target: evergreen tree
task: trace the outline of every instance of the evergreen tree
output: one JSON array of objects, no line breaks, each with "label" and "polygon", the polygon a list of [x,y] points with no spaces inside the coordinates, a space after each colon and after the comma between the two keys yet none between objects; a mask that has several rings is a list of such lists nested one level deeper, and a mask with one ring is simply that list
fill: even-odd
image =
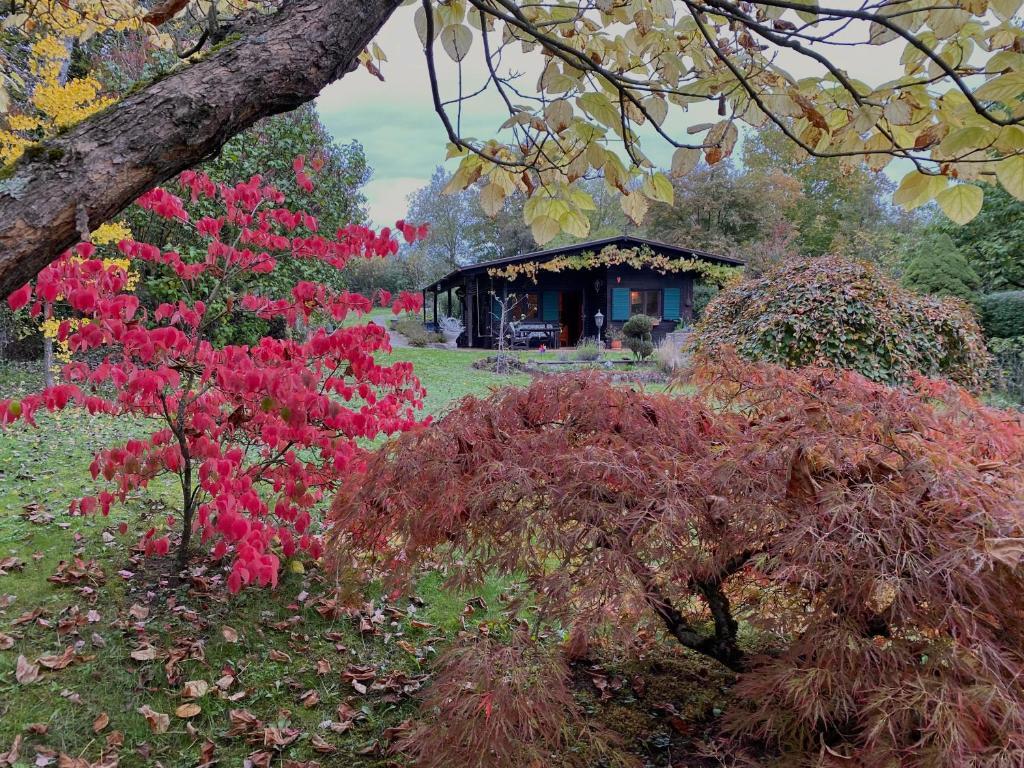
[{"label": "evergreen tree", "polygon": [[919,293],[958,297],[969,301],[974,299],[981,284],[981,278],[956,246],[950,236],[944,233],[939,233],[926,240],[908,262],[902,277],[903,285]]}]

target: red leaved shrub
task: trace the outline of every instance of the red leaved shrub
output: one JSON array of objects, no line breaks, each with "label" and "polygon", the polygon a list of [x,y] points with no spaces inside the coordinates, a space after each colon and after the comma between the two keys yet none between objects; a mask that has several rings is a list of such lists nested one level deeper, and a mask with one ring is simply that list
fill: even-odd
[{"label": "red leaved shrub", "polygon": [[[578,634],[598,624],[617,627],[627,637],[653,618],[683,645],[737,671],[738,704],[724,718],[732,737],[757,741],[798,761],[848,758],[863,766],[1008,766],[1024,764],[1024,428],[1020,416],[988,409],[953,386],[922,379],[906,390],[879,386],[856,374],[816,369],[790,371],[724,356],[718,363],[701,362],[696,396],[655,395],[614,387],[597,374],[542,378],[526,389],[503,389],[484,399],[468,398],[433,427],[399,436],[334,501],[329,548],[340,565],[373,563],[397,579],[412,572],[422,557],[441,562],[456,581],[469,581],[494,571],[528,580],[542,620],[572,625]],[[754,638],[761,652],[753,653],[743,639]]]}]

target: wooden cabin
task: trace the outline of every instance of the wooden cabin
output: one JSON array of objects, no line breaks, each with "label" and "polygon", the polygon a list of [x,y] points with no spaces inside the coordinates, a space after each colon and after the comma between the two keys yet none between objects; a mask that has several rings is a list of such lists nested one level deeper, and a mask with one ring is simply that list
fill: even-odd
[{"label": "wooden cabin", "polygon": [[466,330],[458,340],[459,347],[496,348],[503,303],[506,307],[506,320],[552,329],[557,336],[557,346],[575,346],[584,338],[598,338],[597,316],[602,319],[601,339],[605,339],[610,330],[618,330],[632,314],[647,314],[660,320],[654,331],[655,342],[693,316],[693,285],[706,270],[743,266],[739,260],[631,236],[623,236],[587,242],[464,266],[423,288],[423,322],[432,329],[445,314],[461,318]]}]

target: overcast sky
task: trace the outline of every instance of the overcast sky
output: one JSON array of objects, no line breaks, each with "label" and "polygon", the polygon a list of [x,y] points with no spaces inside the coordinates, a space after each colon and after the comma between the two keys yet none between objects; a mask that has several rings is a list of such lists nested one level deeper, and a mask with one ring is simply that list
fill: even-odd
[{"label": "overcast sky", "polygon": [[[382,68],[386,81],[382,83],[361,68],[326,88],[316,102],[325,125],[340,143],[356,139],[362,143],[374,175],[365,190],[372,220],[379,226],[390,225],[407,213],[407,195],[427,183],[435,167],[444,161],[447,139],[443,126],[434,113],[422,47],[413,23],[414,6],[400,7],[375,40],[389,58]],[[843,48],[834,56],[837,63],[862,80],[875,84],[903,74],[898,62],[902,46],[893,44],[871,48],[869,57],[862,48]],[[508,115],[494,94],[477,98],[463,113],[463,136],[492,137]],[[687,125],[716,119],[710,108],[701,106],[686,113],[672,107],[666,128],[675,135],[683,134]],[[478,38],[464,64],[467,92],[480,85],[481,46]],[[454,94],[458,70],[438,46],[437,59],[440,81],[448,86],[448,95]],[[522,89],[534,91],[537,76],[536,63],[540,57],[531,55],[509,62],[524,72]],[[655,137],[645,139],[644,150],[654,162],[665,167],[669,164],[672,148]],[[798,77],[817,74],[796,61],[790,71]]]}]

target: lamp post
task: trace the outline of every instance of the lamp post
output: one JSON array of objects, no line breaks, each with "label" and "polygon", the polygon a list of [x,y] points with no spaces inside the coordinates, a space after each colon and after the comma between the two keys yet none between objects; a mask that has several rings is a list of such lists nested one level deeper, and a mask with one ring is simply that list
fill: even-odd
[{"label": "lamp post", "polygon": [[595,314],[594,318],[597,329],[597,340],[599,347],[602,345],[601,338],[601,331],[603,326],[604,320],[604,316],[599,309]]}]

